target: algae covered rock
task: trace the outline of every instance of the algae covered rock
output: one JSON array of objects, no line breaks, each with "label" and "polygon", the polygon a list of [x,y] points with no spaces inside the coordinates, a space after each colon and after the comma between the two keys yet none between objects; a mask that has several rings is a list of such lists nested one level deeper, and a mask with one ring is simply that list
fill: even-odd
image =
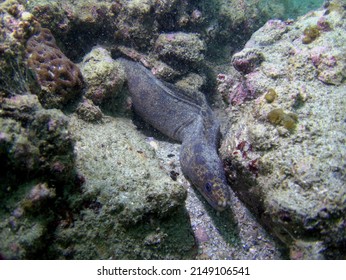
[{"label": "algae covered rock", "polygon": [[0,201],[2,206],[0,210],[1,221],[0,226],[0,236],[1,240],[0,251],[4,258],[15,259],[49,258],[47,246],[52,226],[59,215],[58,201],[64,201],[63,194],[70,187],[75,185],[75,173],[74,164],[73,141],[68,130],[68,120],[62,112],[55,109],[46,110],[42,108],[36,95],[21,93],[23,94],[2,98],[0,108],[0,132],[0,163],[2,167],[0,174]]},{"label": "algae covered rock", "polygon": [[77,164],[78,169],[84,174],[86,182],[83,188],[83,196],[89,197],[90,204],[82,210],[76,218],[73,227],[59,227],[55,233],[57,237],[57,241],[53,246],[61,255],[69,258],[82,259],[182,259],[191,258],[194,253],[194,241],[188,216],[184,207],[184,203],[186,196],[186,190],[172,180],[160,170],[155,154],[150,145],[144,141],[141,135],[136,132],[130,120],[122,119],[108,119],[102,124],[95,125],[73,118],[71,127],[78,139],[76,144]]},{"label": "algae covered rock", "polygon": [[86,55],[80,65],[82,73],[86,83],[86,90],[84,94],[85,97],[93,101],[94,105],[105,105],[105,103],[118,99],[125,80],[125,74],[123,69],[120,64],[112,59],[110,53],[105,49],[101,47],[95,47],[91,52]]},{"label": "algae covered rock", "polygon": [[90,122],[94,122],[101,121],[103,117],[103,114],[100,108],[94,104],[91,100],[85,99],[78,105],[78,106],[76,110],[77,115],[82,119],[85,121]]},{"label": "algae covered rock", "polygon": [[[1,105],[1,111],[2,153],[1,158],[2,164],[8,172],[2,179],[9,180],[15,182],[27,179],[35,178],[38,174],[41,176],[46,176],[52,180],[64,177],[69,180],[74,162],[73,149],[73,141],[70,136],[67,127],[68,121],[64,114],[57,110],[43,110],[35,95],[27,95],[23,94],[7,98],[3,98]],[[16,179],[13,175],[21,172],[25,172],[25,176],[21,176]],[[57,165],[62,165],[58,169]]]},{"label": "algae covered rock", "polygon": [[0,125],[0,162],[2,166],[0,185],[1,218],[0,229],[0,250],[2,257],[13,259],[110,259],[189,259],[195,256],[195,244],[188,215],[184,206],[186,195],[186,189],[175,182],[163,172],[152,148],[136,130],[129,119],[120,119],[106,118],[102,124],[90,124],[78,119],[74,115],[71,120],[58,109],[43,109],[36,95],[23,94],[2,98]]},{"label": "algae covered rock", "polygon": [[[345,116],[345,94],[346,88],[344,72],[346,65],[344,58],[338,54],[344,51],[346,34],[343,26],[346,13],[344,8],[334,9],[325,8],[308,14],[295,22],[282,28],[279,36],[273,36],[284,23],[270,21],[254,34],[241,53],[249,51],[261,53],[264,59],[249,71],[241,71],[240,82],[245,85],[252,98],[244,99],[241,104],[235,104],[230,108],[232,112],[232,126],[222,146],[222,154],[225,160],[231,186],[238,195],[270,231],[278,237],[290,248],[290,258],[319,259],[345,259],[346,230],[345,225],[346,204],[345,143],[346,135]],[[332,28],[319,29],[319,36],[308,44],[303,43],[304,30],[309,26],[317,25],[322,19]],[[276,97],[268,102],[267,93],[274,90]],[[235,89],[231,84],[228,90],[231,97]],[[230,80],[223,78],[226,84]],[[227,91],[223,85],[223,94]],[[321,50],[331,50],[325,53]],[[235,55],[236,60],[240,55]]]},{"label": "algae covered rock", "polygon": [[3,1],[0,5],[0,21],[0,66],[1,70],[0,81],[0,90],[9,93],[21,93],[29,90],[29,87],[37,87],[38,85],[33,82],[34,79],[27,69],[25,61],[25,45],[28,39],[40,29],[40,25],[33,15],[25,11],[24,5],[19,5],[18,1]]},{"label": "algae covered rock", "polygon": [[155,44],[155,49],[158,54],[164,61],[173,63],[177,61],[181,63],[191,63],[195,64],[203,62],[204,57],[204,53],[206,49],[205,43],[200,38],[198,34],[177,32],[177,33],[160,34]]}]

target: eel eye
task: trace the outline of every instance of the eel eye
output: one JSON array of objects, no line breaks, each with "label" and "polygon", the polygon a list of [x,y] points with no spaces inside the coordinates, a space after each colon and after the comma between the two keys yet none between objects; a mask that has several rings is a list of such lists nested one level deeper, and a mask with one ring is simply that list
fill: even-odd
[{"label": "eel eye", "polygon": [[212,190],[212,184],[209,182],[207,182],[205,186],[205,189],[209,194]]}]

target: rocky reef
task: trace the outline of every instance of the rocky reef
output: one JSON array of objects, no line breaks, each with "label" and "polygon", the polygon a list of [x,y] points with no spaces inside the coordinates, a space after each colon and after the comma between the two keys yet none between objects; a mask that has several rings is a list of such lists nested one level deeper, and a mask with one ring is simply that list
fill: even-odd
[{"label": "rocky reef", "polygon": [[5,1],[2,5],[2,24],[1,28],[2,32],[1,49],[3,55],[0,60],[1,65],[4,70],[0,81],[2,88],[11,94],[13,92],[19,93],[23,91],[31,91],[38,95],[41,105],[47,108],[61,108],[81,93],[82,84],[82,77],[79,68],[63,54],[57,45],[53,35],[48,29],[42,28],[40,24],[31,13],[27,12],[24,7],[15,1]]},{"label": "rocky reef", "polygon": [[[268,259],[289,257],[295,259],[330,258],[344,258],[345,238],[345,133],[344,121],[345,63],[345,10],[338,0],[328,2],[321,10],[311,12],[295,21],[286,18],[297,16],[298,1],[288,1],[182,0],[164,1],[112,0],[95,1],[8,0],[0,2],[0,164],[5,167],[0,172],[0,259],[228,259],[233,258]],[[236,197],[232,196],[232,206],[221,216],[210,210],[203,199],[199,199],[181,173],[178,157],[179,146],[149,128],[131,112],[131,101],[126,95],[126,76],[115,58],[124,55],[142,63],[160,78],[181,87],[205,92],[223,122],[224,138],[220,150],[232,189],[270,233],[280,239],[280,244],[273,240]],[[278,248],[283,244],[290,250],[288,255],[282,254]],[[283,20],[267,20],[273,17]]]},{"label": "rocky reef", "polygon": [[[5,1],[1,6],[1,49],[2,53],[1,60],[0,150],[1,176],[0,186],[1,216],[0,231],[1,243],[0,250],[1,258],[12,259],[109,259],[179,259],[192,258],[195,254],[195,243],[187,213],[183,206],[186,196],[186,190],[163,174],[150,146],[138,134],[129,120],[105,118],[97,105],[101,105],[106,112],[116,100],[124,82],[124,72],[105,49],[97,48],[81,63],[82,71],[62,53],[50,31],[42,27],[30,13],[18,1]],[[76,93],[80,92],[82,83],[82,72],[87,83],[83,98],[68,111],[67,107],[76,99]],[[88,122],[102,121],[103,126],[87,125],[84,120]],[[110,161],[104,161],[106,153]],[[84,244],[93,244],[86,248]],[[100,167],[99,161],[105,163]]]},{"label": "rocky reef", "polygon": [[346,210],[345,138],[345,94],[346,90],[345,29],[346,11],[339,1],[334,1],[320,10],[311,12],[292,23],[275,20],[271,20],[251,36],[243,50],[233,55],[232,62],[234,75],[219,74],[219,91],[231,105],[229,115],[232,120],[228,135],[222,146],[222,151],[228,171],[230,184],[237,194],[265,225],[290,248],[290,258],[301,259],[345,258],[346,226],[345,214]]}]

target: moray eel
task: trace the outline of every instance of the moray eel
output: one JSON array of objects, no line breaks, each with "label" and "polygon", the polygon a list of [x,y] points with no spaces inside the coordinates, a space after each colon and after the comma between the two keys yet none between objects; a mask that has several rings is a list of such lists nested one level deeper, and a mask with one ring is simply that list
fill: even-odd
[{"label": "moray eel", "polygon": [[227,184],[222,162],[217,153],[220,135],[220,126],[206,100],[204,95],[189,91],[183,90],[171,84],[159,80],[147,69],[139,63],[119,57],[118,61],[124,66],[127,79],[127,84],[134,110],[142,119],[167,136],[182,143],[180,154],[180,161],[183,174],[200,192],[214,209],[222,211],[228,207],[230,199],[230,192]]}]

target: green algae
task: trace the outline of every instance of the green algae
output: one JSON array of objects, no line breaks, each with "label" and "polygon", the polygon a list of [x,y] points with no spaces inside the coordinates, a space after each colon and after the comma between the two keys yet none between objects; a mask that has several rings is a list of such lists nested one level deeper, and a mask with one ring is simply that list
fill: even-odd
[{"label": "green algae", "polygon": [[312,42],[320,36],[320,32],[317,26],[315,24],[314,26],[310,26],[306,27],[304,31],[303,30],[304,37],[302,39],[302,43],[304,44],[308,44]]},{"label": "green algae", "polygon": [[277,97],[277,94],[275,90],[271,88],[270,88],[265,95],[265,99],[268,103],[272,103]]},{"label": "green algae", "polygon": [[72,251],[71,259],[179,259],[192,258],[195,253],[195,244],[188,215],[184,207],[186,192],[185,188],[171,180],[160,168],[154,151],[151,147],[143,138],[142,134],[138,133],[129,119],[118,119],[110,118],[99,124],[86,123],[74,117],[71,120],[71,129],[78,138],[76,142],[76,164],[79,170],[85,175],[86,179],[81,196],[87,196],[98,205],[97,209],[89,208],[82,209],[81,214],[74,222],[74,226],[67,228],[58,228],[55,233],[57,239],[53,246],[53,250],[63,256]]},{"label": "green algae", "polygon": [[277,108],[272,110],[268,113],[267,118],[268,120],[271,124],[284,126],[287,129],[291,131],[292,130],[296,127],[296,124],[298,120],[298,116],[293,113],[285,113],[282,108]]}]

